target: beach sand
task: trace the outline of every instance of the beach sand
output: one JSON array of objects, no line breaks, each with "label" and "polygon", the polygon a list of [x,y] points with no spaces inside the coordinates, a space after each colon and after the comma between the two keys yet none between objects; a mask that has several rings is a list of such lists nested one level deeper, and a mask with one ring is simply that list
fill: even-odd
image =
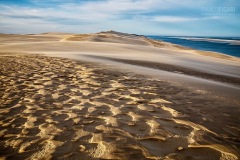
[{"label": "beach sand", "polygon": [[[202,55],[172,46],[168,43],[159,48],[148,42],[145,37],[112,32],[104,32],[96,34],[77,35],[54,33],[48,33],[40,35],[0,35],[1,44],[0,69],[0,158],[5,159],[137,159],[194,159],[198,160],[239,159],[240,155],[240,117],[239,97],[225,92],[239,93],[239,62],[237,58],[231,57],[227,58]],[[160,75],[145,74],[141,71],[136,70],[138,66],[145,67],[157,70],[163,70]],[[186,80],[195,81],[203,85],[204,89],[192,83],[192,88],[181,82],[188,82]],[[166,58],[163,65],[160,58],[157,67],[154,60],[157,56]],[[175,52],[182,52],[190,54],[177,56]],[[212,70],[207,72],[206,68],[198,66],[205,65]],[[227,98],[219,93],[225,94],[231,96]],[[203,64],[198,64],[195,60],[199,60]],[[190,67],[192,63],[199,65]],[[183,77],[180,82],[178,77]],[[216,93],[210,91],[215,89]],[[173,80],[169,81],[168,76]]]}]

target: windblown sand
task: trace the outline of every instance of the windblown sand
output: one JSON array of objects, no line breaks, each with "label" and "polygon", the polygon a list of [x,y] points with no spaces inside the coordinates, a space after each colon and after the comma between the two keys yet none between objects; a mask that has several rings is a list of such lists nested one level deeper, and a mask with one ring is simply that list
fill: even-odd
[{"label": "windblown sand", "polygon": [[203,93],[197,93],[163,81],[124,71],[113,69],[100,64],[59,58],[48,57],[37,55],[12,55],[0,57],[0,141],[0,159],[9,159],[131,159],[135,160],[148,159],[194,159],[199,160],[238,159],[240,154],[239,145],[240,130],[239,107],[212,97],[208,97]]}]

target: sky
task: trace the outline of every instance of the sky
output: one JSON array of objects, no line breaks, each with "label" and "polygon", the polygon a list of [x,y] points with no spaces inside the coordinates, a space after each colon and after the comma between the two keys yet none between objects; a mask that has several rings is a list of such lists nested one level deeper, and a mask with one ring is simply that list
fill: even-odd
[{"label": "sky", "polygon": [[0,0],[0,33],[26,34],[35,33],[56,32],[79,33],[94,33],[102,31],[113,30],[121,32],[145,35],[159,35],[182,36],[229,36],[240,37],[240,0]]}]

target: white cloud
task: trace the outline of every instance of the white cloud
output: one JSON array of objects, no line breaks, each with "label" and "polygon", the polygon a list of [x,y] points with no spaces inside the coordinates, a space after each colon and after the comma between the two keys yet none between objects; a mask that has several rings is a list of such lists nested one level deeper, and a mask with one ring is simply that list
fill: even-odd
[{"label": "white cloud", "polygon": [[194,18],[182,17],[166,16],[155,16],[157,17],[152,17],[150,20],[158,22],[170,22],[174,23],[177,22],[181,22],[192,21],[199,20],[198,18]]},{"label": "white cloud", "polygon": [[[178,7],[188,2],[190,5],[191,0],[185,0],[184,2],[178,3],[174,0],[104,0],[102,1],[88,1],[80,3],[74,3],[71,1],[69,1],[73,3],[56,4],[55,8],[50,7],[46,8],[46,7],[43,8],[39,6],[21,7],[23,6],[12,6],[0,5],[0,14],[7,17],[12,18],[41,18],[47,20],[53,20],[53,19],[57,22],[58,20],[65,19],[79,21],[90,22],[109,21],[119,19],[124,16],[128,18],[132,16],[142,14],[149,13],[154,11],[158,11]],[[40,0],[31,0],[34,2],[40,2]],[[61,2],[63,1],[59,0],[51,0],[52,1]]]},{"label": "white cloud", "polygon": [[[58,29],[58,31],[67,32],[95,32],[103,30],[114,29],[116,30],[144,34],[143,31],[150,32],[157,31],[159,27],[157,22],[169,24],[177,24],[180,22],[202,21],[212,19],[217,19],[220,17],[206,17],[196,12],[201,12],[201,6],[205,5],[210,1],[200,1],[186,0],[177,2],[176,0],[100,0],[96,1],[90,0],[81,1],[73,0],[66,1],[60,0],[50,0],[50,4],[49,6],[46,0],[30,0],[35,4],[31,6],[15,5],[1,5],[0,1],[0,32],[7,32],[5,31],[13,32],[13,30],[24,32],[47,32],[47,29],[51,30]],[[194,15],[188,15],[193,9],[194,11]],[[176,11],[180,12],[184,12],[179,15]],[[186,12],[188,8],[190,12]],[[160,29],[164,31],[164,28]],[[169,30],[167,27],[165,30]]]},{"label": "white cloud", "polygon": [[[24,11],[23,13],[21,12],[20,14],[29,13],[34,14],[38,14],[39,9],[46,10],[47,13],[51,8],[52,10],[51,5],[56,4],[55,5],[54,10],[58,12],[59,12],[59,10],[65,11],[69,11],[77,13],[83,13],[116,14],[120,13],[137,12],[151,12],[155,10],[158,10],[174,8],[178,8],[182,6],[192,6],[192,7],[198,4],[200,4],[200,2],[194,2],[194,4],[192,0],[184,0],[186,1],[180,3],[176,3],[176,0],[110,0],[90,1],[92,0],[86,1],[81,1],[81,3],[77,3],[72,0],[65,1],[61,0],[52,0],[48,1],[44,0],[31,0],[32,2],[37,3],[45,2],[49,2],[49,8],[43,7],[45,8],[31,7],[25,7],[15,6],[1,6],[0,4],[0,7],[6,10],[9,9],[12,11],[12,9],[18,8],[22,11]],[[20,13],[19,12],[15,10],[15,13]],[[56,3],[53,2],[60,2],[55,4]]]},{"label": "white cloud", "polygon": [[116,14],[132,12],[135,13],[142,13],[156,11],[167,9],[183,7],[187,7],[188,6],[192,7],[204,4],[207,2],[205,1],[199,1],[185,0],[180,2],[176,2],[176,0],[104,0],[100,1],[87,1],[83,4],[69,3],[61,5],[62,8],[72,10],[79,10],[84,12],[105,13]]},{"label": "white cloud", "polygon": [[112,15],[104,14],[98,14],[82,12],[78,10],[66,10],[47,8],[34,8],[26,7],[10,6],[12,7],[6,6],[1,6],[0,9],[1,9],[0,14],[3,16],[11,18],[23,18],[25,17],[26,19],[30,18],[40,18],[44,20],[51,19],[49,20],[55,19],[56,21],[62,19],[66,19],[80,21],[96,21],[100,20],[109,19],[113,17]]},{"label": "white cloud", "polygon": [[216,16],[212,17],[188,17],[172,16],[155,16],[147,18],[151,21],[160,22],[164,22],[173,23],[182,22],[195,21],[199,21],[212,19],[212,20],[216,19],[220,19],[221,18]]}]

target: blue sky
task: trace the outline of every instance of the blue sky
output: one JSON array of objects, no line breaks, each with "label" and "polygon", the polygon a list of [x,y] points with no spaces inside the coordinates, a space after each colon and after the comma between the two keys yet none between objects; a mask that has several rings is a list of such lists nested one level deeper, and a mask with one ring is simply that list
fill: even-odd
[{"label": "blue sky", "polygon": [[240,36],[240,0],[155,0],[0,0],[0,33],[19,33],[23,34],[28,33],[58,32],[79,33],[91,33],[109,30],[113,30],[130,33],[149,35],[164,35],[197,36]]}]

